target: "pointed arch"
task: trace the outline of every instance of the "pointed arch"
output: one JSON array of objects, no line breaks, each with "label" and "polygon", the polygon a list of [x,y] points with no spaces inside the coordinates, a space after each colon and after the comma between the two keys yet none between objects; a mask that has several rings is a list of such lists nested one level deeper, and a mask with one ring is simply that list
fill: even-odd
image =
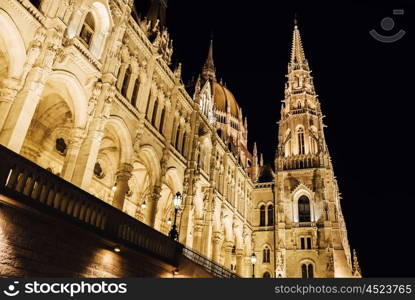
[{"label": "pointed arch", "polygon": [[115,133],[118,138],[121,149],[120,150],[120,163],[131,163],[133,159],[133,153],[132,140],[131,135],[125,122],[121,117],[117,116],[111,116],[107,122],[106,127],[110,129]]},{"label": "pointed arch", "polygon": [[9,62],[8,69],[8,76],[14,78],[18,78],[22,75],[24,63],[26,62],[26,48],[20,31],[12,19],[7,12],[0,8],[0,44],[5,47],[5,53]]},{"label": "pointed arch", "polygon": [[314,199],[314,192],[305,185],[303,184],[299,184],[292,194],[292,220],[295,222],[300,222],[299,217],[299,201],[302,196],[303,196],[307,197],[309,201],[310,217],[310,222],[316,222],[317,220],[316,207]]},{"label": "pointed arch", "polygon": [[182,181],[179,175],[176,167],[170,167],[167,171],[165,176],[165,180],[162,186],[160,198],[158,202],[157,207],[156,219],[155,228],[164,233],[166,235],[171,228],[170,227],[169,220],[172,221],[174,209],[173,204],[173,198],[177,192],[183,193]]},{"label": "pointed arch", "polygon": [[151,169],[152,177],[154,178],[152,183],[153,185],[157,182],[159,181],[160,175],[161,173],[160,158],[153,146],[149,144],[146,144],[141,146],[137,154],[137,158],[143,162],[147,167]]},{"label": "pointed arch", "polygon": [[316,270],[316,265],[314,261],[311,259],[308,258],[301,260],[299,266],[300,264],[300,270],[299,270],[302,278],[315,278]]},{"label": "pointed arch", "polygon": [[[88,100],[86,92],[83,86],[77,77],[73,74],[66,71],[58,70],[59,71],[54,71],[49,75],[47,83],[54,86],[64,87],[65,92],[69,95],[68,104],[70,108],[73,113],[74,119],[74,126],[80,128],[84,128],[86,124],[88,116],[87,112],[88,108]],[[47,89],[45,89],[45,95],[48,93]]]}]

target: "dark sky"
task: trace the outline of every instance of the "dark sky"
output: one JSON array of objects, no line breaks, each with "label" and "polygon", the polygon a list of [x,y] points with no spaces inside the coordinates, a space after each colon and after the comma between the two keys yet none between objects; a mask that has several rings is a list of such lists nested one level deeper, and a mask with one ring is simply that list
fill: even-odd
[{"label": "dark sky", "polygon": [[[207,53],[210,37],[214,36],[214,53],[218,76],[223,79],[238,101],[248,119],[250,144],[256,141],[267,162],[273,163],[277,136],[277,125],[290,52],[294,17],[297,12],[305,52],[313,72],[317,92],[325,115],[326,136],[343,199],[342,205],[348,229],[351,246],[357,250],[364,277],[415,276],[415,262],[412,258],[413,252],[415,219],[414,215],[415,199],[412,189],[414,174],[413,150],[414,90],[414,44],[415,27],[409,22],[414,19],[415,7],[410,1],[392,1],[388,4],[382,4],[377,1],[252,1],[201,1],[169,0],[168,17],[168,27],[174,42],[174,61],[183,63],[184,80],[199,74]],[[391,44],[379,43],[368,34],[370,29],[376,29],[380,34],[391,35],[403,29],[407,32],[403,39]],[[381,28],[380,21],[389,16],[395,20],[395,27],[388,32]],[[404,16],[392,15],[392,9],[405,9]],[[138,10],[143,2],[137,1]]]}]

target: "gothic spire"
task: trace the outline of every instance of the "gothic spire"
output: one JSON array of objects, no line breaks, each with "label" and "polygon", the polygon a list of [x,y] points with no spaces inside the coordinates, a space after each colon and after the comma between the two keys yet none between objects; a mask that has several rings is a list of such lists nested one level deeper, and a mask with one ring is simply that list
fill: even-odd
[{"label": "gothic spire", "polygon": [[203,79],[207,80],[210,79],[216,81],[216,71],[213,58],[213,40],[211,40],[210,43],[209,51],[208,52],[208,56],[205,63],[203,67],[202,73]]},{"label": "gothic spire", "polygon": [[353,272],[355,277],[361,277],[361,271],[358,261],[356,250],[354,248],[353,253]]},{"label": "gothic spire", "polygon": [[151,0],[151,4],[147,14],[147,19],[151,21],[153,25],[156,24],[158,19],[160,28],[162,28],[166,26],[166,16],[167,4],[168,0]]},{"label": "gothic spire", "polygon": [[300,32],[298,28],[297,19],[295,19],[294,22],[294,28],[292,45],[291,58],[291,66],[298,65],[301,67],[304,65],[307,66],[307,60],[306,60],[302,44]]}]

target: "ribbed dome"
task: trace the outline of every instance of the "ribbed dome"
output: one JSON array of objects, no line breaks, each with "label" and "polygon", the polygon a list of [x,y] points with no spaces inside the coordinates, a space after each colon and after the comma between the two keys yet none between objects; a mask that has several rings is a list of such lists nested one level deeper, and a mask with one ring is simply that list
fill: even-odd
[{"label": "ribbed dome", "polygon": [[230,92],[227,88],[220,84],[215,81],[212,82],[213,88],[213,93],[215,104],[217,109],[222,111],[227,112],[229,106],[231,115],[237,118],[238,118],[239,112],[239,107],[235,98],[231,91]]}]

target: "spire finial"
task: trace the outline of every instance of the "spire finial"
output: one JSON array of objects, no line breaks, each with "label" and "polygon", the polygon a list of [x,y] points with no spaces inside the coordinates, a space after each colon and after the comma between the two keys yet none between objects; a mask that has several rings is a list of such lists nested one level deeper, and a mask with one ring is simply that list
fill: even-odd
[{"label": "spire finial", "polygon": [[307,62],[306,61],[302,44],[301,37],[298,27],[298,22],[296,17],[295,16],[294,23],[294,28],[292,45],[291,62],[293,64],[304,64]]},{"label": "spire finial", "polygon": [[213,39],[211,39],[208,53],[208,56],[203,68],[202,73],[203,78],[206,80],[210,79],[216,81],[216,71],[213,58]]}]

